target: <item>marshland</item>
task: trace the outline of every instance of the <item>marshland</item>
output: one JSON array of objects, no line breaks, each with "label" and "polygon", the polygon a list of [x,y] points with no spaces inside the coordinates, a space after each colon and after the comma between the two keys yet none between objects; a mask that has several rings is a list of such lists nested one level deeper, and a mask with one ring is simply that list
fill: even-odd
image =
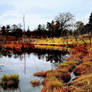
[{"label": "marshland", "polygon": [[21,24],[13,24],[1,25],[0,28],[0,92],[92,92],[92,62],[92,13],[90,13],[89,18],[87,23],[84,23],[84,22],[80,20],[76,20],[74,15],[69,12],[65,12],[58,14],[55,18],[50,21],[48,21],[44,24],[38,24],[37,28],[31,29],[30,30],[30,26],[26,27],[26,23],[25,18],[27,16],[23,16],[23,23]]}]

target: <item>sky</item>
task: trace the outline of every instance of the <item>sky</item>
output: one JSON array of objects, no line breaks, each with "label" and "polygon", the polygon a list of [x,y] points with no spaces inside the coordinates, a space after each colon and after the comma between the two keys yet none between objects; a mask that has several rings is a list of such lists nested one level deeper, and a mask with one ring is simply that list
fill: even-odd
[{"label": "sky", "polygon": [[0,3],[0,23],[1,27],[2,25],[6,25],[10,24],[8,25],[18,24],[16,25],[22,24],[23,26],[23,16],[25,16],[25,21],[26,27],[27,29],[28,25],[31,30],[36,29],[38,24],[46,24],[46,22],[50,21],[54,19],[55,19],[55,17],[61,13],[65,12],[69,12],[74,15],[77,21],[80,20],[84,22],[85,23],[87,23],[91,12],[92,12],[92,0],[2,0]]}]

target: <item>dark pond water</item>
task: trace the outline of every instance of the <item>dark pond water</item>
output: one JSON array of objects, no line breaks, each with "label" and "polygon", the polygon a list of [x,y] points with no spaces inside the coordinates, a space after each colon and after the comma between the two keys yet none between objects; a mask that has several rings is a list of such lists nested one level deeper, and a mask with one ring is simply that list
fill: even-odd
[{"label": "dark pond water", "polygon": [[18,89],[19,90],[15,90],[9,91],[11,90],[5,91],[1,88],[0,87],[0,92],[40,92],[40,91],[42,87],[42,86],[37,87],[33,88],[35,87],[31,87],[33,86],[29,83],[33,80],[38,80],[42,81],[42,78],[36,77],[35,77],[32,75],[36,72],[44,71],[52,69],[55,69],[58,64],[59,63],[60,63],[66,59],[63,59],[67,57],[65,56],[63,56],[59,51],[59,53],[57,52],[53,53],[55,52],[47,53],[33,53],[33,52],[29,54],[16,55],[12,55],[14,54],[7,56],[8,55],[4,56],[1,55],[0,60],[0,78],[1,78],[3,74],[18,74],[20,78],[20,90]]}]

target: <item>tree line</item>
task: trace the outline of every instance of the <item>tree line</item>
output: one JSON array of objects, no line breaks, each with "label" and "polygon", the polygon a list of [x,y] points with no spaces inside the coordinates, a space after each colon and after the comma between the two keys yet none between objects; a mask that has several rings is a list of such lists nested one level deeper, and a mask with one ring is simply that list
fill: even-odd
[{"label": "tree line", "polygon": [[75,22],[75,18],[74,15],[68,12],[64,13],[61,13],[55,17],[56,18],[51,21],[52,22],[48,22],[46,23],[48,24],[44,25],[39,24],[37,28],[34,30],[30,30],[29,27],[26,31],[14,24],[15,25],[9,26],[11,25],[1,26],[0,30],[0,34],[3,35],[17,36],[16,37],[16,38],[23,37],[21,36],[26,35],[28,37],[34,37],[39,38],[46,37],[44,38],[49,37],[63,37],[61,36],[66,37],[69,35],[74,35],[76,37],[83,34],[88,34],[92,35],[92,12],[89,17],[89,21],[88,23],[84,25],[85,24],[81,21],[76,21],[78,22],[74,23]]}]

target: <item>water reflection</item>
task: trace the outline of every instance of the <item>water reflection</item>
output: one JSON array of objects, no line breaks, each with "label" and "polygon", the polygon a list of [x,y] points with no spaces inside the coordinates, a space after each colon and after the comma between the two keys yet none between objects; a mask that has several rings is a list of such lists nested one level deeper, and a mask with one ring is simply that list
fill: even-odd
[{"label": "water reflection", "polygon": [[[15,53],[15,54],[11,52],[7,51],[5,53],[3,52],[0,53],[0,59],[2,56],[6,56],[4,57],[8,56],[9,58],[13,57],[11,56],[14,55],[14,58],[20,58],[21,61],[23,58],[25,59],[25,54],[31,55],[29,54],[34,53],[34,55],[35,55],[39,58],[37,59],[41,59],[46,58],[46,61],[50,61],[52,64],[52,62],[59,63],[60,61],[60,63],[64,61],[64,57],[67,53],[68,54],[70,53],[66,50],[68,49],[60,51],[58,50],[52,50],[38,49],[32,49],[30,50],[28,51],[30,52],[22,52],[21,54],[19,53]],[[25,61],[27,60],[23,60]]]},{"label": "water reflection", "polygon": [[[20,78],[20,89],[22,90],[21,92],[40,92],[41,88],[42,88],[41,86],[36,88],[34,88],[30,85],[30,81],[32,80],[39,79],[37,80],[42,80],[42,78],[38,78],[33,76],[33,73],[42,71],[43,70],[45,71],[51,69],[55,69],[57,67],[58,63],[62,63],[65,59],[65,55],[61,53],[63,52],[62,51],[54,50],[45,50],[35,49],[37,50],[32,50],[31,49],[30,54],[25,52],[25,53],[20,54],[16,53],[15,54],[11,52],[5,53],[0,53],[0,60],[1,60],[0,64],[2,64],[4,64],[4,67],[1,67],[1,65],[0,66],[0,69],[3,71],[0,71],[0,79],[2,75],[5,74],[19,74]],[[5,91],[2,89],[0,89],[0,92],[20,92],[20,90],[19,89],[17,90],[11,91],[7,90],[9,91]]]},{"label": "water reflection", "polygon": [[64,53],[61,52],[63,51],[55,50],[37,50],[36,52],[35,50],[34,56],[35,54],[38,58],[39,59],[44,59],[45,58],[48,63],[49,60],[52,64],[54,62],[57,63],[62,63],[65,59],[64,55],[65,57],[66,54],[70,54],[69,53],[68,51]]}]

